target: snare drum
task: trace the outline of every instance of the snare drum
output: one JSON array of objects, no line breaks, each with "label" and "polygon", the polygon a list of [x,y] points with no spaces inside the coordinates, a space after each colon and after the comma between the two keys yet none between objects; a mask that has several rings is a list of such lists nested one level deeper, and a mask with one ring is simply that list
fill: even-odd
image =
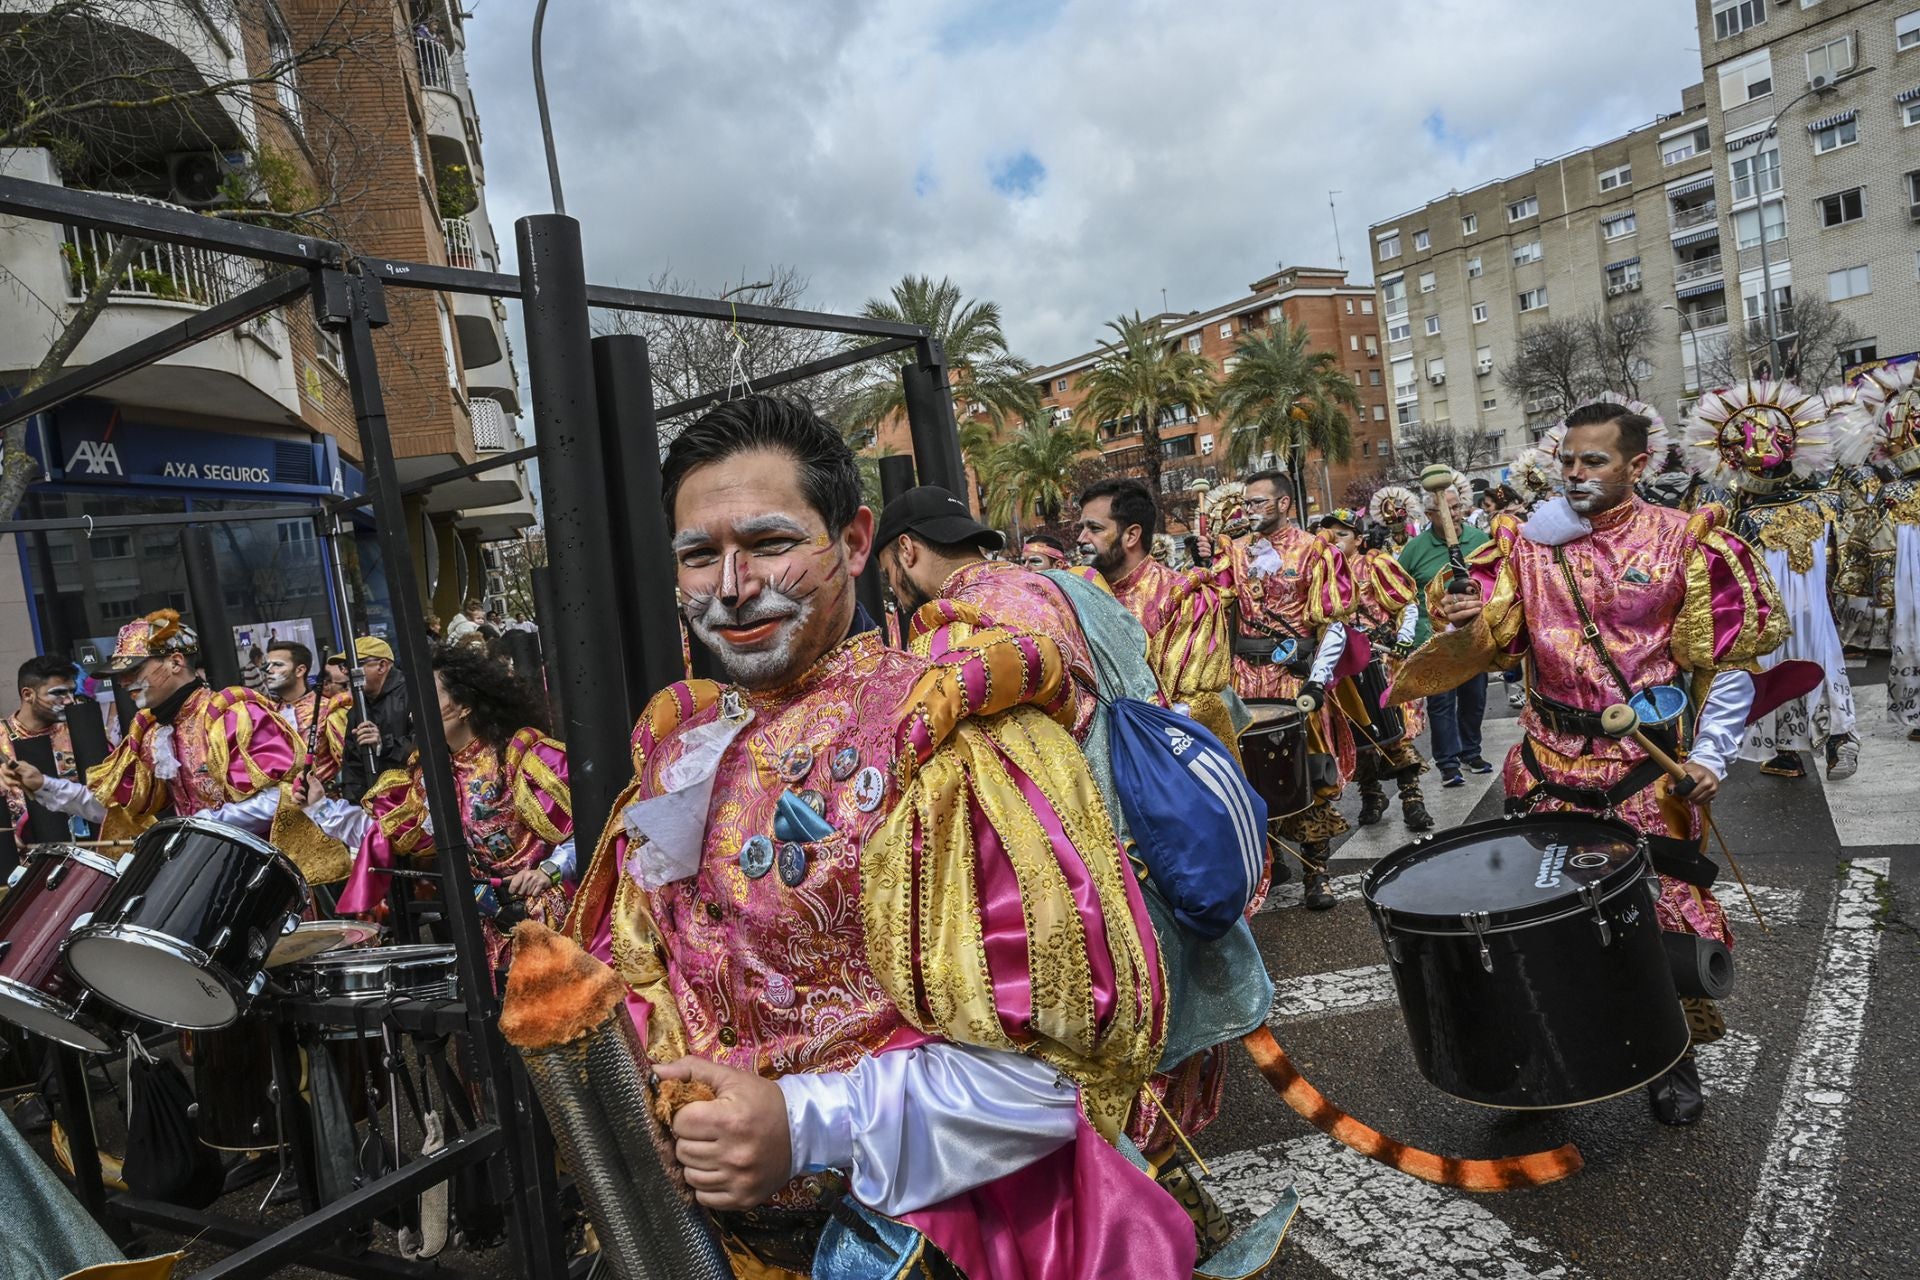
[{"label": "snare drum", "polygon": [[64,846],[42,846],[15,872],[12,887],[0,909],[0,1018],[76,1049],[100,1054],[118,1049],[133,1021],[78,982],[61,961],[61,949],[76,926],[84,925],[115,886],[121,872],[115,861],[91,851]]},{"label": "snare drum", "polygon": [[1312,806],[1314,798],[1308,767],[1309,747],[1306,715],[1290,700],[1248,699],[1247,706],[1253,720],[1240,739],[1243,768],[1256,793],[1266,802],[1269,820],[1299,813]]},{"label": "snare drum", "polygon": [[1363,876],[1363,894],[1387,948],[1394,982],[1419,1069],[1437,1088],[1466,1101],[1513,1109],[1569,1107],[1599,1101],[1641,1086],[1666,1072],[1686,1051],[1690,1039],[1655,914],[1654,874],[1641,834],[1616,821],[1566,814],[1546,814],[1468,825],[1394,851]]},{"label": "snare drum", "polygon": [[[424,1001],[451,1001],[459,994],[454,947],[449,944],[416,944],[334,951],[286,968],[284,981],[294,991],[306,997],[374,1001],[405,999]],[[351,1038],[362,1033],[352,1028],[332,1028],[326,1033],[329,1038]]]},{"label": "snare drum", "polygon": [[168,1026],[199,1031],[229,1025],[243,1013],[265,984],[264,963],[275,942],[295,928],[311,894],[305,880],[291,861],[265,841],[242,830],[206,819],[190,818],[159,822],[140,836],[116,886],[96,910],[94,921],[75,931],[64,947],[67,961],[82,982],[119,1007]]},{"label": "snare drum", "polygon": [[1355,688],[1367,712],[1369,724],[1355,727],[1356,746],[1386,748],[1402,740],[1406,733],[1405,718],[1400,708],[1385,705],[1392,681],[1382,659],[1377,654],[1363,669],[1352,677]]}]

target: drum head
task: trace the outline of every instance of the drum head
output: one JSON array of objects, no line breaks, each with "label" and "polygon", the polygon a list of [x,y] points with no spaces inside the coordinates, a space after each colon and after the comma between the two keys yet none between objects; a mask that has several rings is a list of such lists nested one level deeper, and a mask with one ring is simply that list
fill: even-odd
[{"label": "drum head", "polygon": [[1620,823],[1575,815],[1537,815],[1521,819],[1468,825],[1437,839],[1403,847],[1380,861],[1366,876],[1362,888],[1368,902],[1391,913],[1392,918],[1423,917],[1452,931],[1464,930],[1461,914],[1485,912],[1491,928],[1557,912],[1585,886],[1637,875],[1642,861],[1638,833]]},{"label": "drum head", "polygon": [[61,1044],[90,1053],[106,1053],[119,1047],[80,1025],[72,1015],[73,1011],[39,992],[8,980],[0,980],[0,1017],[25,1030],[44,1036]]},{"label": "drum head", "polygon": [[201,1030],[221,1028],[234,1022],[241,1011],[238,998],[217,975],[193,962],[170,940],[100,933],[77,934],[66,944],[66,961],[80,981],[112,1004],[148,1020],[179,1029]]},{"label": "drum head", "polygon": [[323,954],[343,949],[367,947],[381,935],[379,927],[364,921],[304,921],[290,934],[283,936],[273,948],[265,962],[268,969],[304,962]]}]

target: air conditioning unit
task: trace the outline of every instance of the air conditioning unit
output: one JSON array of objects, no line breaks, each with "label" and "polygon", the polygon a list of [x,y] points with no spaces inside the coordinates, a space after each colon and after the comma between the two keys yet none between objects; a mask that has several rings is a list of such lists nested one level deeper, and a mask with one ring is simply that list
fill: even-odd
[{"label": "air conditioning unit", "polygon": [[1429,374],[1429,380],[1431,384],[1436,386],[1443,385],[1446,380],[1446,375],[1442,373]]},{"label": "air conditioning unit", "polygon": [[246,204],[266,204],[266,198],[244,152],[197,151],[176,153],[168,157],[169,198],[175,203],[190,208],[220,207],[229,203],[231,179],[238,175],[243,179],[241,195]]},{"label": "air conditioning unit", "polygon": [[1214,436],[1210,434],[1200,436],[1200,447],[1202,455],[1210,455],[1214,450],[1215,441]]},{"label": "air conditioning unit", "polygon": [[1616,296],[1625,291],[1626,286],[1617,284],[1607,286],[1606,292],[1609,297]]},{"label": "air conditioning unit", "polygon": [[1833,82],[1831,76],[1824,74],[1814,74],[1810,80],[1810,90],[1817,92],[1831,88]]},{"label": "air conditioning unit", "polygon": [[1493,371],[1494,365],[1491,359],[1479,361],[1477,368],[1478,373],[1483,374],[1489,374]]}]

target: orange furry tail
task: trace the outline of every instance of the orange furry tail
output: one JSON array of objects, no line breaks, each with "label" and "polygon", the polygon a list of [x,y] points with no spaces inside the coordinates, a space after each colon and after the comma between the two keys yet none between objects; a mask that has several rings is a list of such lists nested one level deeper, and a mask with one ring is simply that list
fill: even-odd
[{"label": "orange furry tail", "polygon": [[1583,1158],[1572,1144],[1528,1155],[1485,1159],[1465,1159],[1441,1156],[1406,1145],[1382,1134],[1338,1108],[1299,1073],[1267,1027],[1260,1027],[1242,1039],[1260,1072],[1288,1105],[1313,1125],[1356,1152],[1427,1182],[1472,1191],[1499,1191],[1543,1185],[1567,1177],[1583,1167]]}]

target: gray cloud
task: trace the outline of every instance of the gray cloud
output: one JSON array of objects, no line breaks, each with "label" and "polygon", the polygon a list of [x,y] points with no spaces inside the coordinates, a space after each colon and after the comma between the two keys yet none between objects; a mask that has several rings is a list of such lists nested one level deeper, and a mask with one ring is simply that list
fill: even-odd
[{"label": "gray cloud", "polygon": [[[1680,89],[1699,77],[1692,4],[1644,0],[1581,7],[1528,0],[1380,0],[1336,5],[1065,0],[1060,3],[779,4],[738,0],[576,0],[549,9],[546,67],[570,212],[583,220],[591,276],[638,286],[663,268],[707,286],[785,262],[810,273],[818,306],[851,310],[908,272],[952,275],[969,293],[999,301],[1017,352],[1044,363],[1087,349],[1109,317],[1131,309],[1198,308],[1230,297],[1279,263],[1335,261],[1326,191],[1338,188],[1342,242],[1357,278],[1366,279],[1365,228],[1447,190],[1497,178],[1677,109]],[[532,3],[485,0],[468,26],[470,77],[483,119],[489,206],[509,257],[514,218],[550,207],[526,53]]]}]

